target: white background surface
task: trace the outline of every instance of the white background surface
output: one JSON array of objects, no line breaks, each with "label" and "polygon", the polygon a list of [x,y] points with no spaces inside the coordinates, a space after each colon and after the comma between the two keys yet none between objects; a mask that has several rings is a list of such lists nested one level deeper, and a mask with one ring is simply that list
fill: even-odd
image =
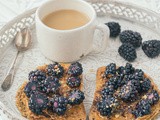
[{"label": "white background surface", "polygon": [[[48,0],[0,0],[0,28],[8,22],[8,21],[13,19],[13,18],[27,10],[38,6],[44,2]],[[129,2],[133,4],[141,6],[146,8],[151,9],[159,13],[160,13],[160,0],[119,0],[122,1]],[[7,120],[4,116],[0,116],[0,120]]]}]

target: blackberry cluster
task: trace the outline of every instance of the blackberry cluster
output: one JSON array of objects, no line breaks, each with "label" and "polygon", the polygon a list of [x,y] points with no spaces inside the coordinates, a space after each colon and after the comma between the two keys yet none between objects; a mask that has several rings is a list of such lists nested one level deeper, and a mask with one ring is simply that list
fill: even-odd
[{"label": "blackberry cluster", "polygon": [[114,92],[115,92],[114,87],[113,85],[110,85],[105,87],[101,90],[101,94],[102,98],[107,98],[105,97],[113,96]]},{"label": "blackberry cluster", "polygon": [[127,102],[131,102],[136,100],[138,95],[138,91],[137,91],[135,86],[131,84],[132,85],[126,85],[125,83],[125,85],[121,87],[119,94],[119,96],[123,101]]},{"label": "blackberry cluster", "polygon": [[69,94],[68,99],[68,103],[71,105],[78,105],[82,103],[85,98],[84,93],[81,91],[77,89],[74,89],[70,91]]},{"label": "blackberry cluster", "polygon": [[117,99],[113,97],[108,97],[104,99],[101,99],[97,104],[97,109],[100,113],[102,116],[110,116],[114,110],[119,104]]},{"label": "blackberry cluster", "polygon": [[154,58],[158,56],[160,53],[160,41],[158,40],[149,40],[144,42],[143,41],[142,48],[142,49],[146,55],[150,58]]},{"label": "blackberry cluster", "polygon": [[82,65],[78,62],[74,62],[76,63],[72,63],[69,67],[68,71],[68,75],[74,76],[78,76],[82,74],[83,70]]},{"label": "blackberry cluster", "polygon": [[151,113],[151,106],[147,100],[142,100],[138,103],[137,104],[135,110],[132,111],[132,115],[133,113],[137,119],[137,117],[142,117],[143,116]]},{"label": "blackberry cluster", "polygon": [[140,86],[141,84],[141,92],[147,92],[151,87],[151,81],[147,78],[146,78],[142,81],[141,82]]},{"label": "blackberry cluster", "polygon": [[53,76],[58,78],[62,77],[64,72],[64,68],[58,63],[57,62],[53,64],[49,64],[46,69],[46,72],[48,76]]},{"label": "blackberry cluster", "polygon": [[134,73],[134,76],[136,76],[136,79],[141,80],[145,79],[144,78],[144,72],[140,69],[136,69]]},{"label": "blackberry cluster", "polygon": [[70,76],[72,77],[68,77],[67,81],[67,85],[72,88],[79,87],[81,83],[81,79],[80,78],[75,76]]},{"label": "blackberry cluster", "polygon": [[140,33],[132,31],[133,30],[126,30],[120,33],[120,39],[122,43],[127,43],[132,44],[134,48],[140,47],[142,43],[142,38],[140,34]]},{"label": "blackberry cluster", "polygon": [[109,27],[110,33],[110,37],[116,37],[120,34],[121,30],[121,25],[120,27],[119,23],[115,22],[109,22],[104,24],[107,25]]},{"label": "blackberry cluster", "polygon": [[32,95],[30,94],[32,94],[40,90],[39,86],[36,81],[30,81],[32,82],[28,82],[24,89],[24,92],[28,98]]},{"label": "blackberry cluster", "polygon": [[46,78],[46,73],[40,70],[34,70],[36,71],[31,71],[29,74],[29,81],[35,81],[39,84],[43,84],[43,83]]},{"label": "blackberry cluster", "polygon": [[56,93],[60,86],[59,79],[55,77],[51,76],[50,76],[45,79],[42,89],[43,87],[43,92],[48,93]]},{"label": "blackberry cluster", "polygon": [[51,107],[54,113],[56,113],[58,115],[64,115],[66,110],[67,110],[67,105],[68,101],[65,97],[61,96],[55,96],[51,99],[50,104],[51,102]]},{"label": "blackberry cluster", "polygon": [[134,61],[137,57],[137,54],[135,49],[132,44],[126,43],[123,44],[119,47],[118,52],[120,55],[122,57],[126,60],[130,62]]},{"label": "blackberry cluster", "polygon": [[38,115],[40,115],[44,112],[42,111],[48,108],[48,103],[49,101],[46,95],[45,95],[41,93],[37,92],[33,94],[32,93],[30,98],[29,101],[29,109],[34,113]]},{"label": "blackberry cluster", "polygon": [[152,105],[156,104],[159,100],[159,95],[157,91],[155,90],[153,90],[146,95],[147,96],[146,100],[148,100],[151,105]]},{"label": "blackberry cluster", "polygon": [[116,73],[116,64],[114,63],[110,63],[110,64],[106,66],[105,75],[107,77],[114,76]]}]

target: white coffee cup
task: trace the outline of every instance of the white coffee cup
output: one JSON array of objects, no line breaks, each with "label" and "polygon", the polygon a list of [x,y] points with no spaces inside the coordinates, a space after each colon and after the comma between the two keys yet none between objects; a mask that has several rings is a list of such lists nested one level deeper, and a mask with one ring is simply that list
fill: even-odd
[{"label": "white coffee cup", "polygon": [[[99,48],[99,51],[104,51],[108,43],[107,42],[109,38],[109,30],[107,26],[103,24],[97,25],[95,21],[96,19],[96,13],[93,7],[88,3],[84,1],[80,0],[50,0],[39,7],[36,12],[36,25],[37,37],[39,44],[40,49],[43,55],[50,59],[51,60],[59,62],[72,62],[80,59],[81,57],[86,55],[93,50],[93,38],[95,30],[98,29],[103,32],[103,39],[99,41],[103,43],[102,44],[101,48]],[[47,15],[55,11],[61,10],[63,9],[69,9],[76,10],[82,13],[85,13],[90,19],[90,21],[86,24],[78,28],[67,30],[59,30],[51,28],[45,25],[42,21],[43,18]]]}]

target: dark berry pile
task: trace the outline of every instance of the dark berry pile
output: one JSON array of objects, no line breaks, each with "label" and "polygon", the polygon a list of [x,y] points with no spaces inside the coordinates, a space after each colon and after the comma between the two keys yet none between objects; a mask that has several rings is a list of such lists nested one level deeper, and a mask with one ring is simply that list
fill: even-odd
[{"label": "dark berry pile", "polygon": [[142,48],[142,49],[146,55],[150,58],[154,58],[158,56],[160,53],[160,41],[158,40],[149,40],[144,42],[143,41]]},{"label": "dark berry pile", "polygon": [[53,64],[49,64],[46,69],[46,72],[48,76],[53,76],[58,78],[62,77],[64,72],[64,68],[58,63],[57,62]]},{"label": "dark berry pile", "polygon": [[120,55],[122,57],[126,60],[130,62],[134,61],[137,57],[137,54],[135,49],[132,44],[126,43],[123,44],[119,47],[118,52]]},{"label": "dark berry pile", "polygon": [[[46,116],[45,110],[49,110],[58,115],[64,115],[67,109],[67,105],[68,106],[78,105],[82,103],[85,98],[84,93],[78,89],[73,89],[71,88],[76,88],[80,86],[81,82],[81,75],[83,71],[82,66],[79,62],[75,62],[70,65],[68,71],[64,71],[64,69],[59,63],[49,64],[44,71],[40,70],[31,71],[29,74],[29,81],[26,85],[24,89],[24,93],[25,93],[29,100],[28,106],[29,104],[29,109],[34,113],[38,115],[42,115]],[[61,91],[62,91],[63,87],[61,87],[61,84],[65,84],[69,86],[71,90],[69,91],[67,91],[63,94],[67,97],[64,97]],[[66,79],[61,79],[61,76],[62,78],[64,73],[67,77],[66,82],[62,81]]]},{"label": "dark berry pile", "polygon": [[104,70],[104,74],[102,77],[105,83],[102,87],[101,91],[99,92],[100,96],[96,99],[97,105],[96,103],[97,109],[102,116],[108,116],[108,117],[112,115],[112,113],[117,112],[119,112],[114,109],[122,107],[123,110],[123,103],[126,103],[127,107],[131,102],[131,104],[137,101],[140,101],[134,106],[128,109],[132,109],[131,112],[136,118],[139,117],[149,114],[150,114],[151,110],[151,106],[155,104],[159,101],[159,95],[157,91],[153,89],[153,87],[149,78],[146,78],[145,74],[144,73],[141,69],[136,69],[131,65],[133,64],[128,63],[124,66],[117,67],[115,63],[110,63],[112,64],[107,65],[105,72]]},{"label": "dark berry pile", "polygon": [[109,22],[104,24],[107,25],[109,27],[110,33],[110,37],[116,37],[120,34],[121,30],[121,25],[120,27],[119,23],[115,22]]},{"label": "dark berry pile", "polygon": [[132,46],[136,48],[141,46],[142,42],[142,38],[140,34],[140,33],[132,31],[133,30],[126,30],[120,33],[120,39],[122,43],[128,43],[134,45]]}]

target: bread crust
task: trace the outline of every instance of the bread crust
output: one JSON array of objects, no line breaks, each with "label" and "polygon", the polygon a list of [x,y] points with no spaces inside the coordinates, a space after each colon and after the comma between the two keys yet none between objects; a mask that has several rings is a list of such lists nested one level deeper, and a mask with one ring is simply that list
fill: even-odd
[{"label": "bread crust", "polygon": [[[125,110],[124,111],[123,115],[116,113],[118,114],[113,114],[110,118],[104,117],[100,115],[96,108],[96,102],[100,96],[100,92],[99,92],[102,88],[105,82],[104,78],[103,80],[103,75],[106,68],[104,65],[103,67],[101,67],[97,70],[96,81],[96,87],[94,95],[94,99],[90,110],[89,116],[89,120],[153,120],[157,117],[160,112],[160,99],[157,104],[153,105],[151,109],[151,114],[143,116],[144,117],[139,117],[136,119],[129,111]],[[146,74],[145,73],[145,77],[150,79],[151,80],[151,84],[153,87],[153,89],[157,90],[157,91],[160,95],[160,91],[157,86],[154,82],[152,78],[151,78]],[[135,102],[129,105],[135,106],[137,102]],[[128,106],[127,103],[126,105]]]},{"label": "bread crust", "polygon": [[[58,116],[58,115],[52,112],[47,111],[44,111],[48,117],[46,117],[42,115],[37,115],[30,111],[29,107],[28,106],[28,100],[29,100],[23,91],[27,83],[27,81],[25,81],[18,90],[16,96],[16,105],[20,112],[22,116],[23,116],[30,120],[86,120],[86,114],[84,106],[84,105],[82,102],[80,105],[76,105],[71,107],[71,106],[67,109],[66,113],[62,116]],[[66,83],[66,78],[68,77],[66,73],[70,64],[61,64],[64,68],[65,72],[63,77],[60,80],[61,85],[60,92],[62,92],[64,96],[65,95],[67,91],[71,90],[72,89],[68,87]],[[44,71],[47,65],[45,65],[37,67],[37,69]],[[81,90],[83,89],[83,85],[82,74],[80,77],[82,81],[81,80],[81,84],[79,88]]]}]

